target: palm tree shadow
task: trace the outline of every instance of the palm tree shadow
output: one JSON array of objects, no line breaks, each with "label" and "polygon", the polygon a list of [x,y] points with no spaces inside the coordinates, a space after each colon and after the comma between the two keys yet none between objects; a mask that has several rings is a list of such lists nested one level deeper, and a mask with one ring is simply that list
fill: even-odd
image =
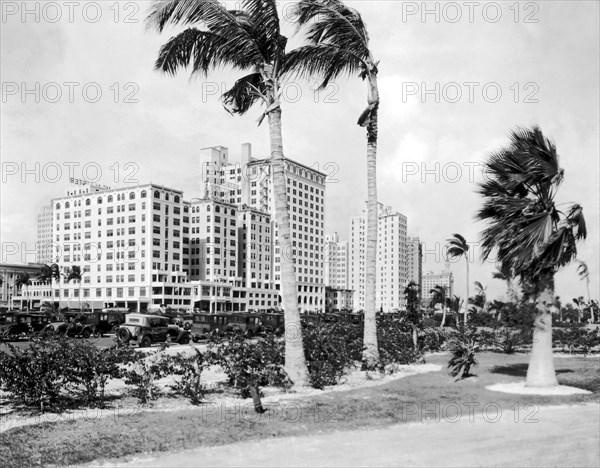
[{"label": "palm tree shadow", "polygon": [[[495,366],[490,369],[490,373],[508,375],[518,377],[526,377],[527,373],[528,363],[519,363],[517,364],[508,365],[502,366]],[[570,369],[561,369],[559,370],[555,370],[556,374],[569,373],[575,372]]]}]

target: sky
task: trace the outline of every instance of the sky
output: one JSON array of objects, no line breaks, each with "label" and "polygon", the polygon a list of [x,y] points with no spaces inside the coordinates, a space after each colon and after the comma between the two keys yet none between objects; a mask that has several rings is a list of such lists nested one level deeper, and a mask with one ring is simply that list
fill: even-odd
[{"label": "sky", "polygon": [[[380,104],[378,162],[378,201],[408,216],[409,235],[419,236],[425,247],[424,272],[447,268],[442,246],[455,231],[471,242],[470,282],[481,281],[491,298],[505,295],[505,284],[492,278],[494,263],[480,259],[479,240],[483,225],[473,218],[483,200],[475,191],[486,156],[506,144],[509,131],[519,126],[538,125],[556,144],[566,176],[556,198],[563,208],[574,202],[582,203],[589,230],[588,239],[579,246],[579,258],[589,264],[591,297],[599,298],[600,68],[599,3],[595,1],[481,2],[412,2],[371,0],[347,2],[361,12],[369,30],[372,52],[379,61]],[[152,69],[159,48],[177,29],[158,34],[144,25],[150,2],[3,2],[0,26],[2,99],[0,117],[2,184],[0,191],[2,262],[33,261],[37,209],[51,198],[65,195],[71,176],[118,188],[150,182],[184,190],[187,199],[199,196],[199,149],[212,146],[226,146],[233,161],[239,160],[241,143],[251,142],[254,156],[265,157],[269,154],[268,128],[255,122],[263,110],[257,106],[245,116],[232,117],[224,111],[218,96],[242,75],[230,69],[218,70],[207,78],[182,73],[172,78]],[[338,78],[327,90],[317,93],[313,82],[298,80],[286,83],[282,100],[284,155],[327,173],[325,233],[337,232],[342,240],[348,240],[349,217],[360,214],[366,197],[366,132],[355,123],[366,105],[366,84],[356,76]],[[556,292],[564,301],[586,294],[584,282],[577,277],[575,263],[557,273]],[[303,42],[290,14],[290,3],[280,3],[282,27],[292,49]],[[455,294],[465,296],[465,261],[452,261],[449,267],[455,274]]]}]

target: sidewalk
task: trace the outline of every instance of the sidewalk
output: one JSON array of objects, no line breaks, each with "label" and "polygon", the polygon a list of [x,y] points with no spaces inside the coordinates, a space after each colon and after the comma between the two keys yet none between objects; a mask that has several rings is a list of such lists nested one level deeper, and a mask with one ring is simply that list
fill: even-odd
[{"label": "sidewalk", "polygon": [[481,411],[475,411],[472,419],[466,412],[458,422],[443,421],[397,425],[382,429],[339,432],[330,434],[246,442],[217,447],[205,447],[172,454],[164,453],[140,456],[123,460],[89,464],[85,466],[116,467],[267,467],[351,467],[432,466],[441,467],[510,466],[544,467],[551,466],[580,467],[600,467],[600,407],[597,403],[578,406],[561,406],[533,408],[520,408],[519,414],[509,410],[497,418],[492,407],[485,419]]}]

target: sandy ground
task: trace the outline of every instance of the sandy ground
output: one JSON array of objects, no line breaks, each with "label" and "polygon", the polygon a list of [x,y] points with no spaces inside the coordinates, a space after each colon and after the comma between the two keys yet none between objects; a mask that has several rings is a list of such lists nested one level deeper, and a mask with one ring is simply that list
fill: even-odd
[{"label": "sandy ground", "polygon": [[331,434],[257,441],[188,450],[183,452],[125,459],[117,461],[87,464],[86,467],[211,467],[364,467],[368,466],[467,467],[491,466],[522,467],[600,467],[600,407],[597,403],[577,406],[541,407],[535,412],[509,411],[497,417],[492,410],[487,414],[475,411],[470,415],[468,411],[456,422],[441,417],[439,422],[415,423],[393,426],[384,429],[341,432]]}]

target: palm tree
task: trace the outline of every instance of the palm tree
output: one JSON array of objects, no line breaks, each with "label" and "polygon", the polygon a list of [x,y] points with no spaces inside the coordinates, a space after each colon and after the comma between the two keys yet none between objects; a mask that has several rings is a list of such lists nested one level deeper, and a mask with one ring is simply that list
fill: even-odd
[{"label": "palm tree", "polygon": [[519,275],[527,297],[534,302],[536,310],[532,351],[527,373],[526,385],[537,387],[557,385],[552,353],[552,326],[551,309],[554,298],[554,276],[556,271],[573,260],[577,253],[576,242],[586,237],[587,233],[581,206],[577,204],[571,206],[566,213],[558,210],[554,201],[558,188],[564,177],[564,170],[560,168],[555,145],[546,138],[537,126],[531,129],[519,128],[511,133],[509,145],[491,155],[485,165],[486,179],[478,189],[485,199],[477,218],[488,223],[482,234],[482,254],[485,260],[494,252],[502,266]]},{"label": "palm tree", "polygon": [[440,303],[442,307],[442,313],[443,313],[441,322],[440,327],[444,327],[445,325],[448,301],[446,287],[441,285],[437,285],[428,292],[432,295],[431,303],[434,305]]},{"label": "palm tree", "polygon": [[[289,209],[288,211],[281,120],[280,93],[284,78],[284,71],[289,55],[285,51],[287,40],[280,32],[280,24],[275,0],[244,0],[242,11],[229,11],[216,0],[172,0],[164,2],[155,2],[147,20],[148,24],[162,32],[167,25],[185,25],[186,29],[173,37],[162,46],[155,64],[156,69],[172,75],[189,66],[193,75],[207,75],[211,71],[226,65],[248,73],[236,81],[232,88],[223,94],[222,101],[229,113],[243,115],[258,101],[266,107],[258,124],[267,116],[269,124],[271,153],[270,159],[275,206],[275,218],[281,252],[292,243]],[[308,375],[300,327],[294,259],[281,255],[281,295],[285,316],[286,332],[285,370],[296,386],[307,386]]]},{"label": "palm tree", "polygon": [[378,64],[370,49],[367,28],[359,12],[338,0],[301,0],[293,7],[299,27],[306,26],[306,39],[309,43],[289,53],[288,70],[302,77],[322,77],[320,89],[324,89],[334,79],[344,74],[356,74],[368,83],[367,106],[358,119],[358,126],[366,127],[367,141],[367,184],[368,190],[367,215],[364,345],[363,360],[369,366],[379,359],[376,323],[376,270],[378,219],[376,172],[376,161],[378,137],[378,109],[380,100],[378,86]]},{"label": "palm tree", "polygon": [[447,255],[451,258],[457,258],[464,257],[466,264],[466,299],[464,305],[464,324],[467,325],[469,289],[469,258],[468,254],[469,250],[469,246],[466,240],[462,235],[455,233],[451,239],[447,239],[448,245]]},{"label": "palm tree", "polygon": [[[588,303],[592,304],[591,303],[590,290],[589,292],[590,274],[589,269],[587,263],[583,261],[578,261],[579,264],[577,268],[577,272],[580,280],[586,280],[586,286]],[[594,312],[592,307],[590,307],[591,316],[592,324],[594,321]]]},{"label": "palm tree", "polygon": [[487,285],[485,288],[480,281],[474,281],[475,291],[475,295],[469,299],[470,304],[472,304],[474,308],[477,312],[481,312],[486,309],[487,299],[486,295]]},{"label": "palm tree", "polygon": [[414,281],[410,281],[404,290],[404,293],[406,301],[406,313],[407,322],[412,326],[413,344],[415,351],[418,347],[418,339],[417,330],[421,323],[421,319],[419,299],[420,292],[419,287]]},{"label": "palm tree", "polygon": [[82,272],[80,267],[74,264],[65,274],[67,284],[72,280],[78,281],[79,285],[79,290],[78,294],[79,300],[79,306],[80,312],[82,309],[81,292],[81,288]]},{"label": "palm tree", "polygon": [[[47,265],[43,265],[40,270],[40,271],[36,277],[36,280],[43,284],[47,284],[50,283],[51,287],[52,285],[52,271],[51,267]],[[52,300],[52,308],[54,311],[54,306],[53,297]],[[51,288],[51,295],[52,293],[52,287]]]},{"label": "palm tree", "polygon": [[[51,265],[50,266],[51,274],[50,276],[52,281],[53,279],[56,284],[57,284],[58,288],[58,309],[60,312],[60,309],[61,289],[60,283],[62,275],[60,267],[55,263]],[[54,297],[53,300],[54,302]]]},{"label": "palm tree", "polygon": [[513,302],[517,302],[518,298],[513,285],[514,276],[512,271],[501,265],[496,267],[496,271],[491,275],[495,279],[499,279],[506,282],[507,288],[507,297],[509,301]]},{"label": "palm tree", "polygon": [[28,311],[31,307],[31,301],[29,297],[29,287],[32,283],[30,274],[28,272],[24,272],[24,273],[19,274],[15,281],[15,285],[18,289],[23,287],[24,285],[27,293],[27,297]]},{"label": "palm tree", "polygon": [[572,301],[577,305],[578,313],[578,323],[581,323],[582,320],[583,310],[586,304],[585,300],[583,296],[579,296],[578,298],[573,298]]}]

